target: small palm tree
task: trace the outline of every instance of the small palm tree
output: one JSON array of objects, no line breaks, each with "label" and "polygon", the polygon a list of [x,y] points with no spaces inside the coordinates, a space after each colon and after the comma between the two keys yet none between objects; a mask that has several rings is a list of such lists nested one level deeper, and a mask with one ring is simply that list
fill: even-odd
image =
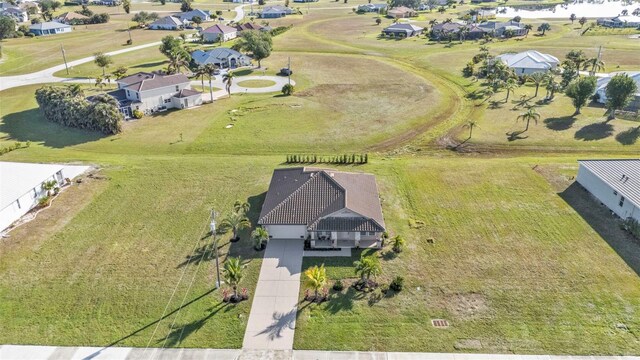
[{"label": "small palm tree", "polygon": [[404,238],[402,236],[398,235],[393,238],[393,243],[392,250],[397,253],[403,252],[402,251],[406,242]]},{"label": "small palm tree", "polygon": [[221,221],[221,225],[232,229],[233,235],[233,239],[238,239],[238,231],[245,228],[250,228],[251,224],[248,218],[243,214],[233,212]]},{"label": "small palm tree", "polygon": [[254,247],[257,251],[262,249],[262,245],[264,242],[269,240],[269,234],[267,230],[262,227],[258,227],[252,232],[251,236],[254,241]]},{"label": "small palm tree", "polygon": [[175,49],[170,51],[168,55],[169,63],[168,68],[168,72],[174,74],[179,73],[182,67],[188,67],[190,58],[190,54],[186,50],[182,49]]},{"label": "small palm tree", "polygon": [[324,265],[319,266],[314,266],[306,270],[305,273],[306,278],[305,281],[306,286],[310,288],[314,291],[314,299],[318,299],[318,294],[321,289],[326,285],[327,281],[326,269],[325,269]]},{"label": "small palm tree", "polygon": [[223,81],[225,84],[226,90],[228,94],[229,98],[230,96],[230,91],[235,75],[230,71],[223,75]]},{"label": "small palm tree", "polygon": [[366,256],[362,253],[360,260],[354,262],[355,272],[358,275],[360,275],[360,282],[367,285],[371,276],[378,276],[381,272],[381,266],[379,260],[376,256],[372,255]]},{"label": "small palm tree", "polygon": [[105,85],[106,85],[105,80],[102,76],[97,76],[95,80],[95,86],[97,87],[102,91]]},{"label": "small palm tree", "polygon": [[477,127],[477,122],[473,120],[469,120],[464,126],[464,127],[469,129],[469,135],[467,140],[471,139],[473,131],[474,128]]},{"label": "small palm tree", "polygon": [[594,76],[596,72],[604,71],[605,69],[605,65],[604,61],[603,61],[597,57],[587,59],[584,64],[583,70],[585,70],[589,69],[589,74],[590,76]]},{"label": "small palm tree", "polygon": [[529,37],[528,36],[528,34],[533,28],[534,27],[530,24],[525,24],[524,27],[525,31],[526,29],[525,38]]},{"label": "small palm tree", "polygon": [[528,131],[529,125],[532,120],[537,124],[538,120],[540,119],[540,115],[535,109],[535,107],[531,107],[524,113],[520,114],[517,118],[517,120],[522,120],[526,122],[526,126],[523,132],[524,132]]},{"label": "small palm tree", "polygon": [[238,298],[237,288],[241,281],[243,277],[244,267],[241,262],[240,258],[229,257],[225,262],[224,266],[223,275],[226,282],[232,287],[233,291],[233,295],[234,299]]},{"label": "small palm tree", "polygon": [[505,103],[508,102],[510,94],[513,93],[514,93],[515,89],[518,88],[518,84],[517,83],[514,79],[511,78],[507,80],[504,86],[506,93]]},{"label": "small palm tree", "polygon": [[206,75],[206,73],[204,67],[205,66],[198,66],[193,72],[193,77],[197,79],[199,78],[201,81],[201,86],[204,91],[204,79]]},{"label": "small palm tree", "polygon": [[51,196],[51,191],[52,191],[57,187],[58,183],[54,180],[43,182],[41,186],[44,191],[46,191],[46,195],[49,196]]},{"label": "small palm tree", "polygon": [[249,211],[251,207],[251,205],[247,202],[243,202],[239,200],[236,200],[234,204],[234,212],[238,213],[247,214]]},{"label": "small palm tree", "polygon": [[535,84],[536,88],[535,92],[534,97],[537,97],[540,85],[546,80],[546,77],[544,73],[540,72],[534,72],[528,76],[526,80],[527,82],[531,82]]},{"label": "small palm tree", "polygon": [[72,96],[77,97],[84,97],[84,93],[82,88],[80,84],[69,84],[71,85],[67,85],[67,87]]}]

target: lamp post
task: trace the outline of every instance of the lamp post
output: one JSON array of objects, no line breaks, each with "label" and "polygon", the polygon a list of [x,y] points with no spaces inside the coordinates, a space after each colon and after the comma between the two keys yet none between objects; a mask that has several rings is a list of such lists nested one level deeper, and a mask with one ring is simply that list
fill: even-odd
[{"label": "lamp post", "polygon": [[216,225],[215,218],[216,214],[214,210],[212,210],[211,213],[211,218],[210,229],[212,236],[213,240],[213,244],[212,244],[215,254],[216,269],[217,277],[215,285],[216,290],[220,287],[220,270],[219,265],[218,250],[216,232]]}]

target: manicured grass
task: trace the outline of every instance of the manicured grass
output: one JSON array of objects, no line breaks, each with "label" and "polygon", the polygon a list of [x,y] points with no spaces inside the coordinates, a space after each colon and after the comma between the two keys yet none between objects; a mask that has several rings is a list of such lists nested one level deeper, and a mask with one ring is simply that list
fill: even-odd
[{"label": "manicured grass", "polygon": [[244,80],[246,81],[241,81],[236,84],[243,87],[252,88],[257,88],[273,86],[276,82],[269,80]]},{"label": "manicured grass", "polygon": [[[383,273],[377,281],[387,285],[397,274],[405,278],[405,289],[397,294],[363,294],[347,288],[322,305],[303,304],[296,325],[295,348],[354,350],[509,353],[594,354],[639,354],[640,346],[631,329],[639,326],[640,290],[638,246],[628,254],[629,266],[614,250],[634,243],[620,231],[613,231],[604,238],[591,227],[589,221],[608,214],[602,207],[593,219],[583,218],[572,206],[585,210],[567,199],[577,190],[580,200],[589,196],[574,186],[567,190],[568,177],[563,178],[564,187],[555,188],[537,171],[560,168],[567,174],[575,175],[576,164],[573,158],[561,159],[517,158],[513,159],[448,158],[442,159],[418,158],[413,160],[378,161],[361,169],[376,173],[381,191],[386,224],[392,235],[401,234],[407,239],[407,247],[398,257],[392,253],[389,244],[376,254],[382,258]],[[305,258],[303,270],[313,265],[325,263],[330,279],[356,280],[352,264],[360,255],[357,251],[352,258]],[[431,326],[431,319],[447,319],[451,325],[448,329],[437,329]],[[608,227],[616,230],[615,219],[608,218]],[[590,208],[599,206],[591,200]]]}]

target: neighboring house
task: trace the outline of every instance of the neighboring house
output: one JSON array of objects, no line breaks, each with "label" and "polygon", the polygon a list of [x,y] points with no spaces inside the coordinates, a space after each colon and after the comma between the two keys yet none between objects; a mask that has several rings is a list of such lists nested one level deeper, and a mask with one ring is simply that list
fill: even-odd
[{"label": "neighboring house", "polygon": [[238,30],[236,28],[221,24],[218,24],[204,29],[201,33],[205,42],[210,42],[227,41],[236,38]]},{"label": "neighboring house", "polygon": [[261,12],[259,12],[259,17],[264,18],[278,18],[293,14],[293,9],[286,7],[278,5],[274,5],[272,6],[265,6]]},{"label": "neighboring house", "polygon": [[254,30],[267,31],[264,26],[254,23],[243,23],[245,24],[241,24],[235,25],[236,31],[241,32],[247,30]]},{"label": "neighboring house", "polygon": [[194,17],[200,17],[200,18],[203,22],[210,21],[211,19],[211,15],[209,11],[208,10],[206,11],[198,9],[194,9],[194,10],[178,14],[177,17],[184,22],[185,20],[188,22],[192,22]]},{"label": "neighboring house", "polygon": [[406,18],[413,17],[417,16],[417,12],[414,10],[410,8],[402,6],[398,7],[392,8],[387,12],[387,17],[398,19],[399,18]]},{"label": "neighboring house", "polygon": [[600,202],[607,207],[618,216],[623,219],[632,218],[640,222],[640,159],[621,159],[617,160],[578,160],[579,168],[576,181],[596,198]]},{"label": "neighboring house", "polygon": [[404,38],[413,36],[421,34],[424,30],[423,28],[412,24],[406,23],[397,23],[383,29],[381,34],[384,36],[400,38]]},{"label": "neighboring house", "polygon": [[29,16],[27,10],[18,6],[11,5],[10,3],[4,2],[0,2],[0,15],[8,16],[13,18],[19,23],[23,22],[27,22],[29,20]]},{"label": "neighboring house", "polygon": [[65,24],[71,25],[80,23],[84,23],[86,21],[90,18],[86,16],[78,13],[72,12],[66,12],[55,18],[54,21]]},{"label": "neighboring house", "polygon": [[360,247],[381,247],[381,235],[385,230],[384,222],[375,176],[370,174],[341,172],[329,169],[305,168],[297,168],[275,169],[257,224],[264,226],[272,238],[287,239],[294,241],[304,241],[308,238],[310,247],[343,247],[347,248]]},{"label": "neighboring house", "polygon": [[[616,71],[616,73],[612,73],[605,77],[600,77],[597,79],[596,96],[596,101],[602,104],[605,104],[607,100],[606,92],[606,88],[608,84],[614,75],[621,73]],[[634,110],[640,110],[640,72],[621,72],[627,74],[636,82],[638,90],[634,95],[634,98],[628,106],[627,109]]]},{"label": "neighboring house", "polygon": [[527,30],[525,29],[524,25],[518,22],[510,20],[506,22],[491,21],[483,22],[477,25],[481,28],[486,32],[493,37],[503,37],[506,30],[511,30],[514,36],[524,36],[527,34]]},{"label": "neighboring house", "polygon": [[293,0],[294,3],[301,3],[316,2],[320,0]]},{"label": "neighboring house", "polygon": [[471,3],[477,4],[480,3],[485,3],[494,2],[497,0],[471,0]]},{"label": "neighboring house", "polygon": [[624,28],[628,27],[635,28],[640,28],[640,16],[629,15],[627,16],[619,16],[612,18],[603,18],[597,19],[597,24],[602,26],[616,28]]},{"label": "neighboring house", "polygon": [[484,20],[495,19],[497,14],[497,13],[495,9],[478,9],[476,15],[472,15],[472,20],[475,22],[481,22],[479,21]]},{"label": "neighboring house", "polygon": [[220,48],[215,48],[208,51],[196,50],[191,55],[193,60],[197,65],[202,66],[208,64],[212,64],[222,69],[234,69],[238,67],[247,66],[251,65],[251,60],[248,56],[244,55],[237,51],[232,49],[218,47]]},{"label": "neighboring house", "polygon": [[148,26],[149,29],[154,30],[179,30],[184,28],[185,24],[180,18],[173,16],[166,16],[155,21]]},{"label": "neighboring house", "polygon": [[[177,74],[169,75],[154,73],[141,72],[116,80],[119,89],[107,93],[118,100],[120,110],[125,116],[125,118],[131,118],[135,109],[147,114],[172,108],[184,109],[202,104],[201,92],[191,90],[190,81],[185,74]],[[92,101],[92,96],[87,99]]]},{"label": "neighboring house", "polygon": [[0,162],[0,231],[4,231],[8,227],[32,209],[38,205],[38,201],[43,197],[47,195],[45,190],[42,189],[42,184],[51,180],[55,180],[59,188],[66,184],[65,179],[72,179],[88,170],[91,167],[85,166],[78,166],[66,165],[5,162]]},{"label": "neighboring house", "polygon": [[495,58],[505,63],[508,67],[513,69],[516,75],[520,76],[525,75],[529,75],[536,72],[546,72],[557,67],[560,62],[556,57],[548,54],[544,54],[534,50],[530,50],[519,53],[507,53],[499,55]]},{"label": "neighboring house", "polygon": [[[455,39],[459,38],[460,31],[468,26],[463,23],[453,22],[447,22],[433,25],[430,34],[430,38],[436,40],[451,39]],[[471,39],[471,37],[467,36],[467,39]],[[479,38],[483,37],[481,34]],[[485,34],[482,30],[482,34]]]},{"label": "neighboring house", "polygon": [[37,36],[51,35],[63,33],[68,33],[72,31],[72,26],[53,21],[49,22],[45,22],[34,24],[29,27],[31,33],[35,34]]},{"label": "neighboring house", "polygon": [[370,4],[363,4],[358,6],[357,8],[357,12],[370,12],[379,13],[382,11],[387,9],[387,4],[374,4],[368,3]]}]

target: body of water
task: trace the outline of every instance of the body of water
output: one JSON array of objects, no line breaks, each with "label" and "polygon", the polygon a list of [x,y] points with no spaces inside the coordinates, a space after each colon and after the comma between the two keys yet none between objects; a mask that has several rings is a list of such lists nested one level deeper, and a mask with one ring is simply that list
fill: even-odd
[{"label": "body of water", "polygon": [[575,14],[578,19],[582,17],[593,18],[610,17],[614,17],[620,14],[623,10],[627,10],[630,16],[634,10],[640,8],[640,2],[633,2],[633,3],[618,1],[595,1],[591,2],[577,2],[564,4],[543,6],[530,5],[498,7],[498,17],[511,17],[519,16],[524,19],[533,19],[540,18],[557,19],[555,18],[569,19],[571,14]]}]

